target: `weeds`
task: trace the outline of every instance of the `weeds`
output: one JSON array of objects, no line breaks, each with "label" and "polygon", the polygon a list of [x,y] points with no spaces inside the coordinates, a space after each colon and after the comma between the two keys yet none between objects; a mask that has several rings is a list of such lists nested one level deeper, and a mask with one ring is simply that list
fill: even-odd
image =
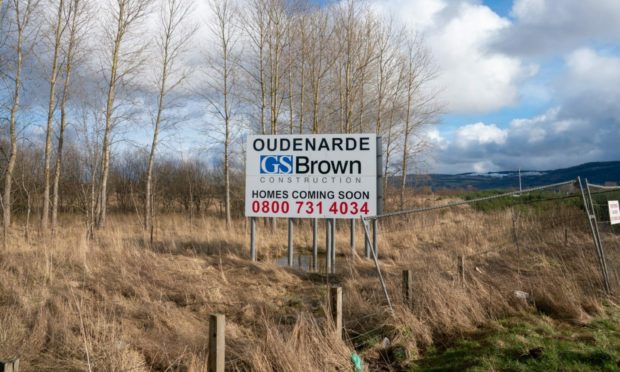
[{"label": "weeds", "polygon": [[[206,217],[159,216],[152,239],[131,216],[113,216],[106,230],[97,231],[93,240],[89,240],[82,224],[68,216],[56,238],[32,235],[28,243],[16,228],[7,249],[0,251],[0,358],[19,356],[24,370],[204,370],[207,357],[208,315],[215,312],[227,314],[227,369],[242,371],[326,371],[351,369],[351,352],[358,351],[371,369],[431,368],[444,360],[434,354],[448,346],[446,358],[475,350],[493,346],[484,358],[462,357],[463,362],[484,369],[505,365],[519,368],[538,361],[514,361],[512,355],[540,345],[558,352],[543,366],[553,366],[558,357],[572,355],[575,364],[610,366],[618,355],[609,351],[619,340],[604,334],[619,329],[616,319],[607,324],[600,314],[611,305],[603,305],[597,263],[581,209],[559,205],[541,210],[516,211],[511,208],[483,212],[468,207],[383,221],[380,226],[380,260],[395,307],[394,316],[389,313],[371,261],[349,254],[348,233],[338,233],[338,275],[307,273],[277,266],[274,261],[286,253],[286,232],[282,224],[274,233],[271,226],[259,226],[258,263],[247,261],[246,225],[240,220],[228,231],[222,220]],[[567,335],[546,330],[543,323],[505,324],[494,320],[538,312],[565,324],[582,325],[597,318],[589,332],[581,332],[573,338],[585,346],[574,350],[555,339]],[[324,310],[326,286],[336,284],[343,286],[345,340],[335,338]],[[310,251],[310,222],[297,221],[295,241],[296,255]],[[401,269],[413,270],[413,299],[411,308],[402,302]],[[455,339],[493,323],[497,332],[452,345]],[[617,235],[607,239],[610,267],[620,262]],[[458,282],[456,256],[465,255],[466,283]],[[530,295],[528,302],[514,297],[516,289]],[[356,241],[363,242],[361,228]],[[325,241],[322,230],[318,241]]]}]

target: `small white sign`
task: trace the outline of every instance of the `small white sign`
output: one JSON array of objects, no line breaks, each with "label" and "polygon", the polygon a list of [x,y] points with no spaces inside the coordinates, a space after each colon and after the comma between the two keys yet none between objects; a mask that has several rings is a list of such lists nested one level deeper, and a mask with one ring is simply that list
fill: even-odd
[{"label": "small white sign", "polygon": [[610,219],[612,225],[616,224],[620,224],[620,206],[619,201],[608,201],[608,203]]},{"label": "small white sign", "polygon": [[250,217],[330,218],[354,218],[375,216],[377,212],[377,157],[376,134],[339,134],[336,135],[248,135],[246,160],[245,216]]}]

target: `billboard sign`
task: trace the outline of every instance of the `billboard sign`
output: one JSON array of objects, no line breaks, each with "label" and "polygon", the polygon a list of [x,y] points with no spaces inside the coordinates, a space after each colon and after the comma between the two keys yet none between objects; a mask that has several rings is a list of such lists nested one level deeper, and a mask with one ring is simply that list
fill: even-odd
[{"label": "billboard sign", "polygon": [[324,135],[252,135],[247,138],[246,161],[245,215],[248,217],[329,218],[354,218],[375,216],[377,212],[377,146],[375,134],[328,134]]},{"label": "billboard sign", "polygon": [[620,206],[619,201],[608,201],[608,203],[610,219],[612,225],[616,224],[620,224]]}]

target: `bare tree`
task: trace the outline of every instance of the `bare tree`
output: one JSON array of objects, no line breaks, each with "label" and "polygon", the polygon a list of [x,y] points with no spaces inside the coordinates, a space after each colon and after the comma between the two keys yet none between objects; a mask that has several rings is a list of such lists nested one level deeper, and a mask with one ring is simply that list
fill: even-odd
[{"label": "bare tree", "polygon": [[305,105],[306,81],[306,70],[308,51],[307,43],[308,45],[308,16],[307,12],[303,12],[298,18],[297,22],[298,38],[298,52],[296,56],[298,58],[299,68],[298,66],[299,74],[299,99],[298,120],[299,135],[304,132]]},{"label": "bare tree", "polygon": [[380,135],[383,129],[384,107],[390,84],[390,76],[393,72],[392,67],[393,67],[392,63],[396,55],[393,43],[393,33],[391,25],[384,26],[380,25],[378,28],[377,59],[378,59],[377,64],[376,121],[376,132]]},{"label": "bare tree", "polygon": [[165,109],[167,95],[182,83],[187,75],[183,74],[179,77],[174,76],[176,62],[182,53],[183,47],[187,45],[195,29],[184,30],[182,26],[192,9],[187,2],[180,0],[166,0],[162,7],[160,20],[162,29],[156,43],[160,54],[160,73],[157,83],[158,93],[152,141],[148,159],[146,174],[146,185],[144,219],[144,230],[150,229],[152,224],[153,210],[152,202],[153,172],[157,147]]},{"label": "bare tree", "polygon": [[[258,106],[259,130],[261,134],[267,134],[266,121],[267,99],[267,83],[266,60],[265,54],[267,42],[268,19],[267,14],[267,4],[265,0],[250,0],[247,11],[244,15],[243,26],[245,33],[250,41],[254,54],[247,60],[256,61],[256,66],[247,63],[243,68],[249,77],[250,82],[248,87],[251,92],[252,83],[256,83],[258,86],[256,101]],[[253,103],[255,97],[245,97],[248,102]]]},{"label": "bare tree", "polygon": [[38,0],[12,0],[12,8],[14,15],[16,35],[15,48],[15,64],[14,75],[12,79],[14,83],[10,109],[9,126],[9,154],[7,167],[5,171],[3,203],[3,217],[4,239],[6,244],[7,234],[11,224],[11,190],[17,155],[17,130],[16,125],[17,117],[17,113],[20,106],[20,101],[22,86],[22,72],[24,64],[25,40],[27,36],[27,31],[35,9],[38,5]]},{"label": "bare tree", "polygon": [[384,170],[383,175],[384,189],[387,190],[390,173],[390,167],[393,153],[396,147],[396,140],[399,136],[401,120],[403,86],[403,75],[404,67],[399,58],[403,47],[403,30],[395,30],[390,23],[379,26],[380,32],[378,47],[378,58],[377,62],[379,83],[378,87],[377,124],[377,133],[383,134],[384,156]]},{"label": "bare tree", "polygon": [[328,50],[331,42],[334,31],[330,26],[329,17],[329,13],[322,11],[316,11],[310,18],[309,23],[310,33],[308,43],[308,78],[310,82],[311,106],[312,126],[311,133],[316,134],[320,133],[322,129],[321,124],[323,88],[323,83],[336,60],[332,55],[330,59]]},{"label": "bare tree", "polygon": [[64,45],[63,70],[63,83],[60,104],[60,120],[58,134],[52,191],[51,212],[51,227],[54,233],[56,229],[59,203],[60,186],[63,160],[63,150],[68,114],[67,107],[70,96],[71,80],[77,51],[83,39],[85,30],[90,21],[87,9],[88,3],[84,0],[69,0],[69,4],[65,9],[67,24],[68,37]]},{"label": "bare tree", "polygon": [[215,16],[216,21],[211,28],[216,40],[217,52],[217,58],[211,58],[211,69],[215,72],[216,78],[211,82],[212,92],[207,97],[214,112],[222,121],[223,127],[223,156],[225,216],[227,227],[231,226],[230,175],[230,149],[231,145],[234,98],[234,94],[236,87],[236,67],[238,63],[236,52],[236,45],[238,38],[238,29],[234,22],[235,11],[230,0],[210,0],[210,6]]},{"label": "bare tree", "polygon": [[289,24],[284,2],[281,0],[268,0],[268,6],[267,10],[268,18],[268,30],[267,39],[269,74],[269,92],[270,122],[271,134],[278,134],[278,120],[282,103],[284,99],[281,86],[286,70],[283,65],[285,61],[283,55],[286,47],[287,37],[286,37]]},{"label": "bare tree", "polygon": [[310,9],[305,2],[301,1],[295,4],[293,9],[289,10],[288,23],[286,30],[286,64],[285,68],[287,72],[287,93],[289,124],[289,134],[296,132],[302,134],[304,129],[306,90],[306,85],[307,75],[306,70],[308,51],[307,45],[308,37],[308,19]]},{"label": "bare tree", "polygon": [[84,203],[86,205],[85,212],[87,231],[87,236],[91,239],[94,235],[94,229],[96,225],[97,213],[97,179],[100,174],[101,158],[100,146],[102,141],[100,134],[103,130],[104,121],[102,119],[102,113],[89,102],[84,102],[88,97],[84,97],[82,102],[80,102],[80,114],[78,118],[79,123],[78,134],[80,135],[83,148],[82,161],[82,166],[84,169],[84,180],[89,189],[83,189]]},{"label": "bare tree", "polygon": [[3,4],[4,6],[3,0],[0,0],[0,24],[3,22],[1,22],[2,20],[4,15],[4,11]]},{"label": "bare tree", "polygon": [[[189,29],[183,19],[189,16],[190,0],[52,0],[46,8],[51,22],[46,58],[46,101],[43,115],[47,120],[44,146],[33,143],[40,151],[32,162],[41,173],[27,189],[18,187],[23,147],[19,141],[24,101],[23,81],[31,64],[23,61],[33,39],[30,35],[38,22],[28,16],[39,0],[0,0],[4,19],[0,35],[3,111],[2,150],[7,154],[1,165],[5,174],[2,203],[5,232],[10,226],[11,211],[22,210],[24,192],[31,195],[32,208],[42,205],[41,226],[57,231],[59,206],[87,211],[90,237],[94,226],[105,227],[109,193],[114,192],[120,202],[144,216],[144,229],[152,227],[156,202],[171,212],[180,203],[191,215],[202,208],[198,183],[190,184],[190,198],[174,183],[189,177],[178,177],[174,180],[161,180],[160,155],[166,130],[179,121],[174,102],[185,71],[180,69]],[[229,227],[236,211],[236,157],[238,133],[242,126],[241,113],[252,117],[250,130],[263,134],[344,132],[373,132],[384,137],[385,159],[384,172],[400,176],[401,200],[403,204],[408,171],[420,162],[416,154],[424,149],[421,128],[432,121],[437,111],[433,96],[427,89],[429,58],[419,42],[408,45],[401,44],[400,31],[376,16],[363,0],[343,0],[329,7],[313,7],[303,0],[208,0],[215,19],[209,25],[212,36],[209,59],[205,66],[208,89],[201,91],[214,120],[208,127],[218,153],[217,170],[204,175],[218,187],[208,188],[209,198],[221,198],[219,209]],[[140,164],[127,179],[118,176],[124,165],[111,159],[113,144],[120,137],[119,130],[134,112],[132,97],[145,98],[144,91],[151,92],[148,96],[153,132],[146,150],[137,161],[135,155],[125,155],[132,165]],[[93,40],[86,41],[94,22],[88,22],[91,8],[101,3],[110,5],[109,22],[105,23],[104,57],[100,59],[104,79],[96,81],[81,77],[82,72],[93,76],[94,64],[82,58]],[[155,38],[157,48],[150,64],[144,66],[146,45],[141,26],[153,1],[163,4],[161,15],[147,24],[159,26]],[[171,198],[155,192],[167,182],[178,191],[178,197]],[[143,77],[154,76],[134,90],[137,72]],[[145,201],[136,203],[136,190],[144,190]],[[244,19],[238,18],[238,4],[246,5]],[[72,136],[73,130],[80,142],[72,152]],[[63,196],[67,189],[74,195],[82,196]]]},{"label": "bare tree", "polygon": [[[406,51],[403,61],[405,66],[403,79],[405,86],[404,99],[405,97],[403,134],[400,194],[400,205],[401,209],[405,207],[405,196],[408,172],[410,167],[410,159],[412,155],[424,152],[429,145],[418,135],[424,125],[433,124],[441,110],[440,106],[437,104],[436,93],[430,90],[427,85],[434,78],[436,74],[433,68],[429,53],[424,47],[422,41],[416,35],[407,39]],[[410,143],[417,137],[418,141],[414,144]]]},{"label": "bare tree", "polygon": [[293,33],[293,26],[287,28],[286,33],[287,43],[287,64],[286,68],[287,72],[288,109],[289,123],[289,134],[293,134],[295,125],[294,118],[294,98],[295,94],[293,89],[294,83],[295,59],[294,55],[296,51]]},{"label": "bare tree", "polygon": [[58,74],[58,66],[59,54],[61,47],[61,37],[65,26],[63,23],[64,0],[58,0],[57,13],[53,26],[55,30],[53,44],[53,55],[51,63],[51,69],[49,81],[49,95],[46,134],[44,162],[44,179],[43,202],[41,221],[41,226],[43,230],[47,230],[49,218],[50,194],[50,171],[52,148],[52,143],[53,123],[55,108],[56,85]]},{"label": "bare tree", "polygon": [[353,120],[356,113],[356,98],[360,93],[366,81],[366,72],[376,58],[376,42],[377,22],[368,8],[359,1],[355,0],[346,0],[338,9],[335,33],[339,50],[335,80],[338,94],[339,131],[343,133],[353,133]]},{"label": "bare tree", "polygon": [[[5,18],[7,11],[4,6],[3,0],[0,0],[0,48],[3,48],[5,43],[7,39],[6,35],[7,33],[5,30],[6,25],[5,24]],[[3,54],[0,54],[0,79],[5,75],[4,70],[4,63],[6,62]]]},{"label": "bare tree", "polygon": [[[107,188],[110,166],[111,142],[111,134],[113,126],[117,88],[119,84],[127,74],[133,72],[145,46],[133,46],[133,53],[123,49],[124,43],[130,30],[142,21],[147,13],[151,0],[115,0],[116,6],[113,11],[113,17],[116,29],[109,30],[108,34],[112,40],[110,54],[110,62],[105,113],[105,125],[102,148],[101,178],[97,227],[105,227],[107,207]],[[134,64],[133,68],[128,67],[121,71],[121,59],[124,55],[130,63]]]}]

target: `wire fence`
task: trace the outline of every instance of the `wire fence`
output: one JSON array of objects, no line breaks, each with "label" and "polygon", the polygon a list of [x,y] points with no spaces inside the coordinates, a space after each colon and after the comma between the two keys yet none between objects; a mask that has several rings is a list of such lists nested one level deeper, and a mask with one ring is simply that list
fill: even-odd
[{"label": "wire fence", "polygon": [[[559,318],[573,319],[594,306],[598,299],[613,296],[620,291],[620,225],[610,225],[608,201],[620,199],[620,187],[592,184],[579,179],[515,191],[469,196],[465,195],[462,200],[445,202],[443,197],[429,198],[416,207],[387,213],[367,220],[379,222],[379,264],[376,269],[385,279],[377,293],[385,293],[382,306],[409,306],[419,318],[439,318],[438,312],[450,313],[454,316],[482,306],[482,311],[498,314],[520,305],[535,305],[538,310],[551,313]],[[402,294],[407,291],[406,285],[413,285],[414,298],[407,304]],[[403,283],[403,270],[410,270],[414,279],[412,284]],[[372,240],[367,232],[366,239]]]}]

